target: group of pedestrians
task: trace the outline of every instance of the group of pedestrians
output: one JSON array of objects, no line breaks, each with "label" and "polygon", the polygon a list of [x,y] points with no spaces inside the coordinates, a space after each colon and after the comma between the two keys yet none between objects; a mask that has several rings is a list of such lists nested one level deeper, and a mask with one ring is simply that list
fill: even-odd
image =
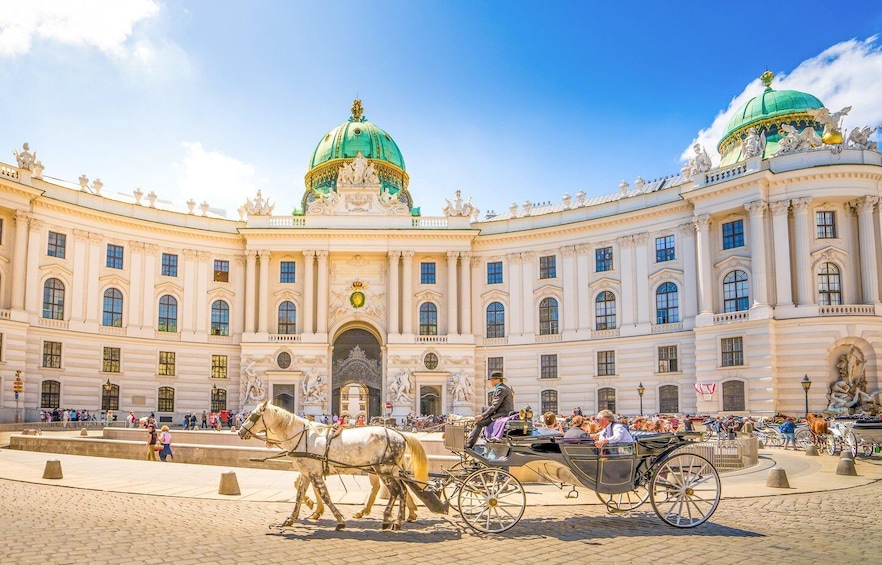
[{"label": "group of pedestrians", "polygon": [[166,462],[168,458],[173,458],[171,447],[172,436],[167,425],[162,425],[160,433],[157,434],[155,424],[148,424],[147,457],[147,461],[157,461],[157,455],[162,462]]}]

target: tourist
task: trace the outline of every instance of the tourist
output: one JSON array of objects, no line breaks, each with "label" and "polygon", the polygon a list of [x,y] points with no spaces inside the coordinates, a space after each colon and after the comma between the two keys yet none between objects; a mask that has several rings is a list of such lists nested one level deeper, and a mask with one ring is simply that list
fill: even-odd
[{"label": "tourist", "polygon": [[597,415],[596,419],[601,428],[596,437],[595,444],[598,448],[609,444],[628,443],[633,443],[634,440],[626,426],[615,422],[615,415],[609,410],[601,410]]},{"label": "tourist", "polygon": [[108,427],[112,426],[113,420],[113,413],[111,410],[107,410],[105,422],[107,427]]},{"label": "tourist", "polygon": [[66,410],[64,410],[62,414],[62,426],[63,428],[67,428],[70,421],[71,420],[70,411]]},{"label": "tourist", "polygon": [[166,462],[166,458],[172,458],[173,455],[170,446],[172,437],[167,425],[163,425],[161,429],[161,433],[159,437],[159,442],[162,446],[162,448],[159,452],[159,457],[162,462]]},{"label": "tourist", "polygon": [[153,424],[148,424],[147,457],[145,458],[149,461],[157,461],[156,448],[158,444],[158,437]]},{"label": "tourist", "polygon": [[208,427],[208,416],[207,411],[203,410],[201,421],[201,428],[203,429],[207,429]]},{"label": "tourist", "polygon": [[137,423],[137,419],[134,414],[131,410],[129,414],[127,417],[127,427],[130,428],[135,428]]},{"label": "tourist", "polygon": [[788,450],[788,445],[792,445],[795,450],[797,448],[795,440],[795,432],[796,426],[793,417],[788,416],[783,423],[779,426],[779,430],[784,437],[784,448]]},{"label": "tourist", "polygon": [[571,420],[571,426],[566,431],[563,436],[565,440],[571,440],[585,438],[589,437],[582,428],[584,421],[583,415],[574,415]]},{"label": "tourist", "polygon": [[551,412],[546,412],[543,416],[542,421],[545,427],[552,431],[563,432],[563,428],[562,424],[558,421],[556,415]]}]

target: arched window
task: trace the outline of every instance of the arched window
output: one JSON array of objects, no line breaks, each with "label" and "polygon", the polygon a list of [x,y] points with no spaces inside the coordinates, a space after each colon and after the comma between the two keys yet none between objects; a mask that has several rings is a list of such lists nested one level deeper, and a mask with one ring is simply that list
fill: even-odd
[{"label": "arched window", "polygon": [[102,411],[113,410],[119,410],[119,386],[115,384],[106,385],[106,383],[101,385],[102,391]]},{"label": "arched window", "polygon": [[64,284],[58,278],[49,278],[44,284],[43,310],[42,317],[46,319],[63,320],[65,292]]},{"label": "arched window", "polygon": [[227,409],[227,391],[224,389],[219,389],[214,386],[211,390],[211,403],[210,401],[211,411],[216,413]]},{"label": "arched window", "polygon": [[278,334],[296,334],[296,306],[293,302],[285,301],[278,307]]},{"label": "arched window", "polygon": [[104,292],[103,305],[102,325],[112,327],[122,327],[123,297],[121,291],[115,288],[109,288]]},{"label": "arched window", "polygon": [[749,310],[749,294],[748,279],[746,273],[740,270],[730,272],[726,275],[723,281],[724,307],[724,312],[732,312]]},{"label": "arched window", "polygon": [[542,300],[539,306],[539,331],[540,335],[545,335],[558,334],[558,303],[556,299],[549,297]]},{"label": "arched window", "polygon": [[175,395],[174,388],[172,387],[163,386],[158,388],[157,407],[157,412],[174,412]]},{"label": "arched window", "polygon": [[675,414],[679,412],[679,388],[675,385],[664,385],[659,388],[659,412],[665,414]]},{"label": "arched window", "polygon": [[611,388],[601,388],[597,390],[598,407],[598,411],[607,409],[615,413],[616,411],[616,400],[615,389]]},{"label": "arched window", "polygon": [[427,302],[420,305],[419,310],[419,319],[420,327],[419,331],[420,335],[437,335],[437,307],[433,303]]},{"label": "arched window", "polygon": [[178,304],[176,298],[170,295],[163,295],[159,301],[159,309],[157,330],[163,332],[168,332],[177,333],[177,310]]},{"label": "arched window", "polygon": [[46,380],[41,383],[41,398],[40,407],[44,409],[50,408],[52,409],[56,409],[60,408],[60,381]]},{"label": "arched window", "polygon": [[824,306],[837,305],[841,305],[841,289],[840,270],[834,263],[824,263],[819,270],[818,275],[819,305]]},{"label": "arched window", "polygon": [[505,331],[504,320],[505,316],[504,307],[500,302],[493,302],[487,307],[486,316],[486,338],[500,338],[505,337]]},{"label": "arched window", "polygon": [[745,411],[745,396],[744,385],[743,381],[731,380],[722,383],[723,407],[723,411]]},{"label": "arched window", "polygon": [[550,412],[553,414],[559,414],[558,403],[558,392],[555,390],[543,390],[540,395],[541,401],[541,415]]},{"label": "arched window", "polygon": [[616,329],[616,302],[615,295],[610,291],[603,291],[595,298],[595,307],[596,331]]},{"label": "arched window", "polygon": [[679,323],[678,290],[676,284],[669,282],[665,282],[658,287],[656,292],[657,324]]},{"label": "arched window", "polygon": [[224,300],[218,300],[213,303],[211,309],[211,327],[210,334],[216,336],[229,336],[229,306]]}]

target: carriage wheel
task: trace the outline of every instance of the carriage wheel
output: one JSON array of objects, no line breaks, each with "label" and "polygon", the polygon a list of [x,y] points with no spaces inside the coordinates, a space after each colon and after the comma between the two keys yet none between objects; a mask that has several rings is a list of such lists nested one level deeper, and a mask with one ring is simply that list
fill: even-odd
[{"label": "carriage wheel", "polygon": [[625,493],[613,494],[603,494],[595,492],[599,500],[606,505],[608,512],[613,513],[627,512],[636,509],[648,500],[650,494],[645,484],[641,484],[634,489]]},{"label": "carriage wheel", "polygon": [[796,444],[799,449],[805,449],[809,446],[814,444],[814,443],[811,431],[807,429],[802,429],[797,431],[795,437]]},{"label": "carriage wheel", "polygon": [[827,453],[832,456],[836,455],[839,450],[838,440],[832,434],[828,434],[825,439],[825,445]]},{"label": "carriage wheel", "polygon": [[853,459],[857,457],[858,445],[857,439],[855,435],[850,431],[846,436],[844,441],[851,453]]},{"label": "carriage wheel", "polygon": [[458,500],[460,514],[469,526],[477,531],[487,533],[501,533],[513,527],[522,517],[526,504],[525,492],[520,482],[509,473],[501,469],[491,468],[483,468],[469,475],[461,485]]},{"label": "carriage wheel", "polygon": [[669,525],[681,528],[695,527],[705,522],[715,511],[719,503],[721,495],[721,485],[718,472],[708,460],[700,456],[689,453],[679,453],[661,463],[654,474],[649,487],[650,500],[655,513]]}]

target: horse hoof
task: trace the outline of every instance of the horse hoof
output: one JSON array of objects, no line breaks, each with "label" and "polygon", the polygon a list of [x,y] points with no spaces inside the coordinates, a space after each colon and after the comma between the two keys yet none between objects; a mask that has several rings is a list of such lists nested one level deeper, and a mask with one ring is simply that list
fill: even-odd
[{"label": "horse hoof", "polygon": [[359,519],[365,516],[364,515],[362,512],[358,512],[353,515],[355,519]]},{"label": "horse hoof", "polygon": [[339,531],[345,529],[345,524],[337,524],[335,528],[336,531]]},{"label": "horse hoof", "polygon": [[407,518],[407,522],[413,522],[417,521],[417,517],[416,515],[412,515]]},{"label": "horse hoof", "polygon": [[382,526],[382,530],[389,530],[392,526],[391,524],[387,523],[383,523]]},{"label": "horse hoof", "polygon": [[391,529],[393,530],[391,531],[397,531],[401,530],[401,525],[399,524],[393,524]]},{"label": "horse hoof", "polygon": [[314,514],[310,515],[308,519],[313,520],[319,520],[321,516],[321,514],[317,513],[312,513]]}]

